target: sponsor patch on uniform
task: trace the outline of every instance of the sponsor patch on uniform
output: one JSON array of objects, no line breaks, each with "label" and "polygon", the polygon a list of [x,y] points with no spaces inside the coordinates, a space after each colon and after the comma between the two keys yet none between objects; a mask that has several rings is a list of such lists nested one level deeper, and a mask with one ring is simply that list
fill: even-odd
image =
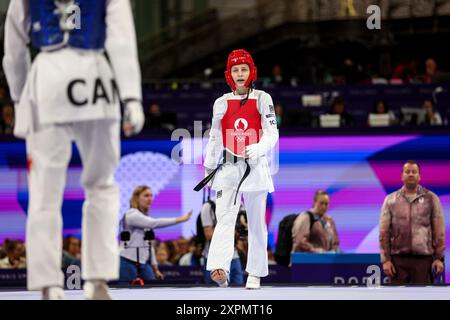
[{"label": "sponsor patch on uniform", "polygon": [[274,119],[275,115],[273,114],[268,114],[264,117],[268,118],[272,118],[273,117]]},{"label": "sponsor patch on uniform", "polygon": [[220,191],[217,191],[216,198],[219,199],[222,195],[222,190],[218,190]]},{"label": "sponsor patch on uniform", "polygon": [[273,105],[269,105],[269,109],[270,113],[274,113],[274,106]]}]

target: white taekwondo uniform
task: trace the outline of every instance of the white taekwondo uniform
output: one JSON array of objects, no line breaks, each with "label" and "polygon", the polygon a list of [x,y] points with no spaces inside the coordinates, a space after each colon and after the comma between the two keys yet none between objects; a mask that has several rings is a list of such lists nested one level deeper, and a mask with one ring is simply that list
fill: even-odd
[{"label": "white taekwondo uniform", "polygon": [[[119,250],[117,240],[117,218],[119,207],[119,193],[113,176],[120,157],[120,105],[118,91],[122,101],[141,101],[142,97],[135,31],[131,8],[128,0],[80,0],[75,3],[81,6],[81,28],[72,32],[57,30],[59,17],[53,7],[57,3],[52,0],[15,0],[10,2],[5,25],[5,53],[3,64],[12,97],[15,103],[16,119],[15,135],[26,139],[26,148],[29,165],[29,203],[26,233],[28,284],[29,290],[38,290],[46,287],[63,286],[64,276],[61,270],[62,242],[62,221],[61,210],[67,167],[71,158],[71,142],[75,140],[83,165],[81,184],[86,192],[83,207],[82,276],[84,280],[108,280],[117,279],[119,275]],[[27,46],[30,41],[30,32],[33,45],[40,50],[32,64]],[[84,47],[76,43],[79,39],[88,44]]]},{"label": "white taekwondo uniform", "polygon": [[[236,220],[241,202],[241,197],[243,193],[249,228],[248,243],[248,258],[246,270],[250,275],[261,277],[268,276],[267,237],[267,228],[265,220],[267,193],[275,191],[271,177],[267,159],[265,154],[274,147],[279,137],[272,98],[266,92],[258,90],[252,90],[247,101],[243,106],[238,105],[247,95],[236,95],[229,92],[214,102],[212,125],[208,142],[204,166],[210,170],[215,169],[222,158],[224,148],[230,154],[237,156],[242,156],[246,145],[257,143],[260,156],[253,160],[249,160],[250,172],[247,178],[243,181],[235,198],[239,183],[244,175],[247,166],[243,158],[236,162],[225,162],[218,170],[212,181],[212,189],[216,191],[216,206],[217,224],[215,228],[209,251],[207,263],[207,270],[223,269],[229,273],[230,264],[234,250],[234,233]],[[260,136],[259,140],[246,132],[252,128],[259,131]],[[230,124],[232,128],[228,128],[229,136],[223,126],[224,121]]]}]

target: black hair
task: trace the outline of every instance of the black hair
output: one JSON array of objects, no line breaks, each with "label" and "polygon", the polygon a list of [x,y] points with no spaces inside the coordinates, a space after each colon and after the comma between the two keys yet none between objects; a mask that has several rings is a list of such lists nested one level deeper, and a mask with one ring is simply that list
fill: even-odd
[{"label": "black hair", "polygon": [[386,100],[382,99],[378,99],[380,100],[375,101],[375,104],[374,102],[372,113],[377,113],[377,107],[379,103],[383,103],[385,108],[385,112],[383,113],[388,113],[389,109],[389,106]]}]

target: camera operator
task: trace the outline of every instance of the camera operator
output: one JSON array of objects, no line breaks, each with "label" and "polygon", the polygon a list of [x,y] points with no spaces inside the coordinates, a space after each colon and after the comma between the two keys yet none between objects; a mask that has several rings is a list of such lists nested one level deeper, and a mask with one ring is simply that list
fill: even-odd
[{"label": "camera operator", "polygon": [[[163,279],[163,274],[159,271],[155,256],[155,251],[152,245],[149,249],[149,243],[153,237],[149,231],[156,228],[165,227],[188,221],[191,218],[192,210],[183,216],[175,218],[153,218],[149,216],[149,210],[153,200],[153,195],[150,187],[143,185],[136,188],[133,192],[130,202],[130,208],[124,216],[121,222],[123,231],[128,231],[130,234],[130,238],[122,248],[120,255],[120,282],[129,282],[135,280],[138,274],[137,269],[137,264],[139,259],[139,270],[140,278],[145,281],[157,279]],[[151,251],[151,269],[148,262],[150,253]]]}]

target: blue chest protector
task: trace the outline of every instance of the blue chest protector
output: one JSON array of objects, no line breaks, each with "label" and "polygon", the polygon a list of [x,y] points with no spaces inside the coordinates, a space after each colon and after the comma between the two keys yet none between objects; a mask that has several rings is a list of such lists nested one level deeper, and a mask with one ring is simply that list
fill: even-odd
[{"label": "blue chest protector", "polygon": [[[106,0],[78,0],[72,1],[74,5],[69,7],[61,13],[61,9],[58,10],[57,2],[72,2],[61,0],[28,0],[29,12],[31,20],[31,38],[33,46],[40,49],[50,49],[68,46],[81,49],[103,49],[105,44],[106,32],[106,24],[105,20],[106,12]],[[63,24],[67,21],[77,22],[76,14],[79,14],[79,29],[76,25],[69,29],[64,30],[61,26],[61,21]]]}]

